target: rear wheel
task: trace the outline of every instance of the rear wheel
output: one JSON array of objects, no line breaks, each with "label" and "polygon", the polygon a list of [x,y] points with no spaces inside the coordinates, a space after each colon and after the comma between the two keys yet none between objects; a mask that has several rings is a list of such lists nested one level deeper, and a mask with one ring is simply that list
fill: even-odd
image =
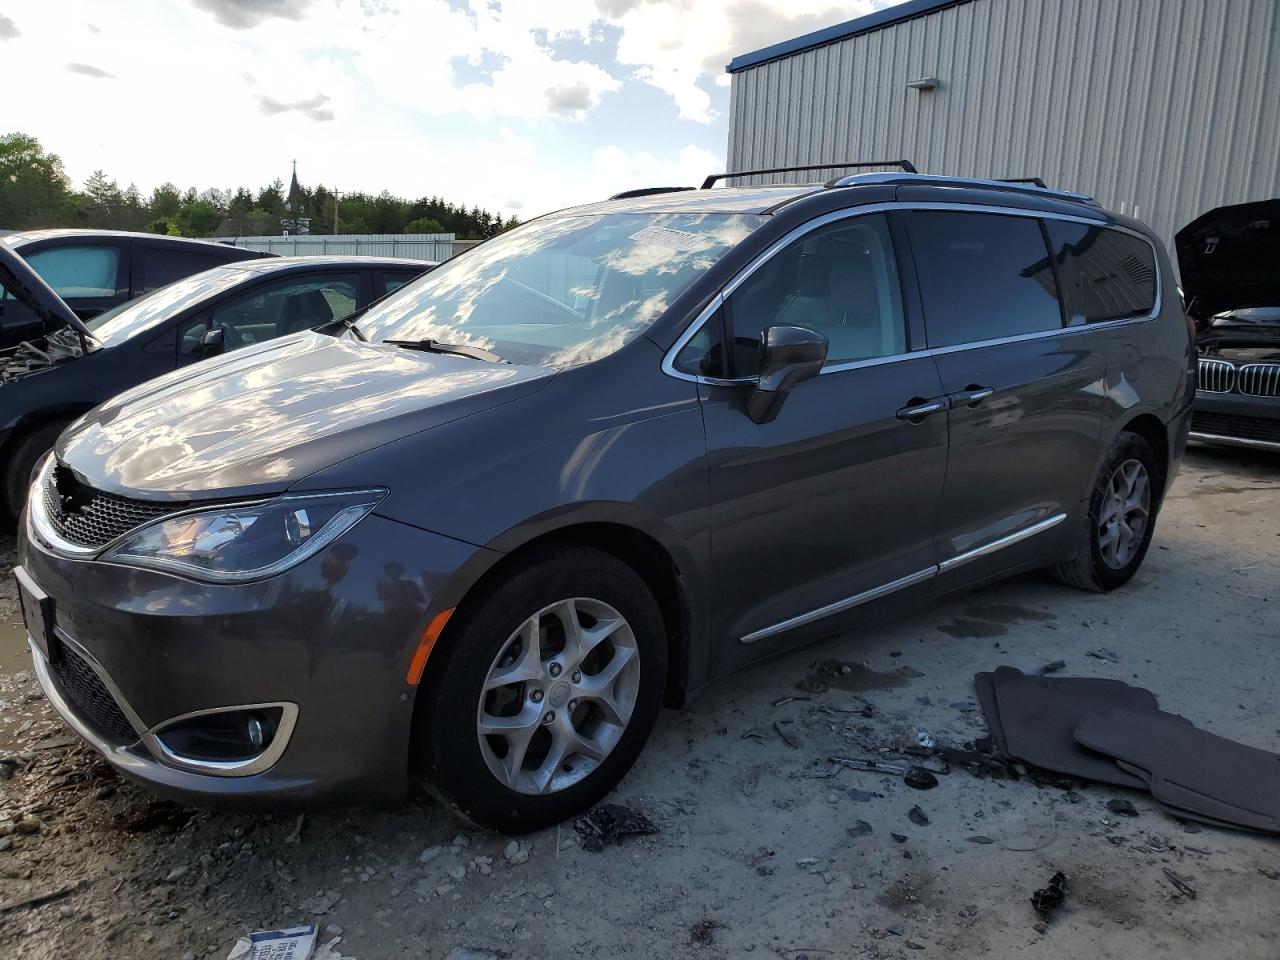
[{"label": "rear wheel", "polygon": [[666,671],[666,644],[661,614],[651,592],[635,572],[612,556],[589,548],[567,547],[543,552],[469,602],[431,658],[417,711],[418,738],[430,783],[456,810],[480,825],[508,832],[532,831],[572,816],[599,800],[620,780],[640,753],[659,712]]},{"label": "rear wheel", "polygon": [[66,428],[69,422],[60,420],[40,425],[16,440],[8,457],[3,480],[4,507],[15,520],[24,508],[35,468],[41,459],[53,446],[61,432]]},{"label": "rear wheel", "polygon": [[1153,536],[1158,500],[1157,479],[1160,475],[1154,451],[1145,439],[1135,433],[1123,432],[1114,443],[1100,472],[1091,496],[1089,510],[1078,536],[1075,557],[1054,567],[1054,574],[1060,581],[1085,589],[1101,592],[1116,589],[1129,581],[1141,565]]}]

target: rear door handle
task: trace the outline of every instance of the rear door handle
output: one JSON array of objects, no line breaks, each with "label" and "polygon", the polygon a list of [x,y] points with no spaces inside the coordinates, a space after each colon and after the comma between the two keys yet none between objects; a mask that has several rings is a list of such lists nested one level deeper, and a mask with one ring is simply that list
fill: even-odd
[{"label": "rear door handle", "polygon": [[976,406],[996,393],[993,388],[972,388],[948,395],[953,406]]},{"label": "rear door handle", "polygon": [[948,410],[948,403],[943,397],[932,400],[914,403],[897,410],[896,417],[901,420],[906,420],[918,423],[930,415]]}]

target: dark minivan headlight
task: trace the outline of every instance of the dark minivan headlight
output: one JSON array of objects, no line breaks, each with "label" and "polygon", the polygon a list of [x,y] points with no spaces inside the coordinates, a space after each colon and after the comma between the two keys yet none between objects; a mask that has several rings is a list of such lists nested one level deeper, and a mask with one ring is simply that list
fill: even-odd
[{"label": "dark minivan headlight", "polygon": [[125,538],[100,558],[104,561],[162,570],[200,580],[221,583],[250,581],[274,576],[308,559],[343,534],[371,512],[387,491],[379,489],[331,493],[287,495],[264,503],[223,506],[185,513],[151,523]]}]

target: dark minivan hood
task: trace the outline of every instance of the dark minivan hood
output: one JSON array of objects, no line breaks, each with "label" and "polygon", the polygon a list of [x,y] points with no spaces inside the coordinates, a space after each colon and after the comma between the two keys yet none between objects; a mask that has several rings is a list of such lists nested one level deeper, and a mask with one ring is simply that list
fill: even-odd
[{"label": "dark minivan hood", "polygon": [[382,444],[535,392],[548,382],[553,371],[407,350],[309,332],[276,340],[158,378],[103,403],[61,436],[56,449],[58,458],[95,489],[141,498],[210,499],[278,492],[315,471]]},{"label": "dark minivan hood", "polygon": [[1175,240],[1187,313],[1200,324],[1217,313],[1244,308],[1280,305],[1280,206],[1280,198],[1263,201],[1221,207],[1205,213],[1178,231]]}]

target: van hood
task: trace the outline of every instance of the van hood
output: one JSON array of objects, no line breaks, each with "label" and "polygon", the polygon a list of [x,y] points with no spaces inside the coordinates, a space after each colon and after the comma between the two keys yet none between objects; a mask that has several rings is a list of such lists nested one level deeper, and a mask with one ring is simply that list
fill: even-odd
[{"label": "van hood", "polygon": [[1203,214],[1178,232],[1175,241],[1187,313],[1199,324],[1219,313],[1239,308],[1280,306],[1280,198],[1263,201],[1220,207]]},{"label": "van hood", "polygon": [[47,334],[32,342],[23,342],[15,348],[0,353],[0,386],[54,366],[63,361],[77,357],[98,348],[97,341],[70,308],[7,242],[0,241],[0,288],[33,311],[42,320]]},{"label": "van hood", "polygon": [[276,340],[173,372],[120,395],[94,409],[59,438],[56,457],[85,483],[99,490],[142,499],[220,499],[279,492],[313,472],[380,445],[536,392],[549,382],[554,371],[422,352],[308,332]]}]

